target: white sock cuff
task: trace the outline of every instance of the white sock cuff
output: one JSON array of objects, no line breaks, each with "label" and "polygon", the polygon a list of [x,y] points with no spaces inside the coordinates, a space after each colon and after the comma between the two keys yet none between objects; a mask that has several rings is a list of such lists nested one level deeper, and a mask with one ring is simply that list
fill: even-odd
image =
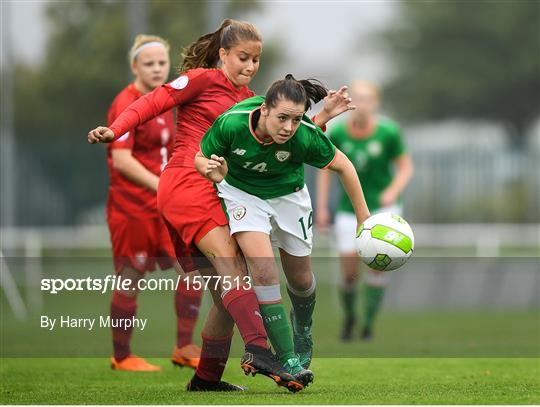
[{"label": "white sock cuff", "polygon": [[315,277],[312,272],[312,283],[310,287],[308,289],[304,291],[300,291],[295,289],[291,287],[289,283],[287,281],[287,286],[288,290],[294,294],[296,296],[304,298],[307,297],[311,296],[315,291],[316,285],[316,281]]},{"label": "white sock cuff", "polygon": [[254,291],[257,297],[258,303],[273,303],[280,302],[282,299],[280,291],[280,286],[278,283],[277,285],[265,286],[253,286]]},{"label": "white sock cuff", "polygon": [[378,287],[387,287],[390,281],[390,273],[387,272],[377,273],[371,271],[367,271],[364,276],[364,280],[365,284]]}]

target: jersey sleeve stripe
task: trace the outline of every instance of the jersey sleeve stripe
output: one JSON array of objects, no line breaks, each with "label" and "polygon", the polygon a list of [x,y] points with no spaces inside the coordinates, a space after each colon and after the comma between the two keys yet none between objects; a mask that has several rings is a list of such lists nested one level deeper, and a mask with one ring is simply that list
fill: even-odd
[{"label": "jersey sleeve stripe", "polygon": [[303,120],[301,120],[301,123],[313,129],[316,129],[316,126],[307,122]]},{"label": "jersey sleeve stripe", "polygon": [[250,111],[229,111],[231,112],[227,112],[223,114],[223,116],[227,116],[231,114],[249,114],[252,112]]},{"label": "jersey sleeve stripe", "polygon": [[331,166],[334,161],[336,160],[338,152],[338,150],[336,147],[334,157],[332,159],[327,165],[320,169],[326,169],[330,166]]}]

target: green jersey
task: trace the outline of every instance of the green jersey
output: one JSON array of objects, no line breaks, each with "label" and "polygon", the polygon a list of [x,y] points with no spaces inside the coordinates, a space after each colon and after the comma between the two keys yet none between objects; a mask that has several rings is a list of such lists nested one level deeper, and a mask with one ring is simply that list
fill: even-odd
[{"label": "green jersey", "polygon": [[263,199],[269,199],[286,195],[298,191],[304,187],[304,163],[320,168],[324,168],[331,163],[335,156],[336,150],[333,144],[318,127],[314,125],[305,114],[293,137],[284,144],[271,143],[263,143],[256,137],[253,125],[253,115],[258,113],[264,100],[264,96],[256,96],[238,103],[220,116],[206,133],[201,142],[200,148],[203,155],[208,158],[213,154],[224,157],[228,166],[228,173],[225,179],[227,183],[248,193]]},{"label": "green jersey", "polygon": [[[379,120],[373,133],[366,138],[352,138],[348,129],[349,122],[342,122],[331,131],[329,136],[332,141],[349,159],[355,167],[362,185],[363,192],[370,212],[381,208],[380,199],[381,193],[389,186],[393,178],[393,162],[396,158],[405,153],[405,147],[398,126],[389,120]],[[347,212],[355,212],[351,203],[340,183],[341,191],[341,197],[339,202],[338,211]]]}]

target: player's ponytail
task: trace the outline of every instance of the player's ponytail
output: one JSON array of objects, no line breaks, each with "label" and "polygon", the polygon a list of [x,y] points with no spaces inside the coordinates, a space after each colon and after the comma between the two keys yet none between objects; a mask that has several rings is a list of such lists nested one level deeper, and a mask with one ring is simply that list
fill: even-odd
[{"label": "player's ponytail", "polygon": [[274,82],[270,87],[266,94],[265,104],[271,108],[277,105],[278,100],[285,99],[298,104],[304,104],[306,111],[310,109],[312,103],[317,103],[325,97],[326,97],[328,90],[321,82],[313,78],[300,80],[296,80],[292,74],[287,74],[284,79]]},{"label": "player's ponytail", "polygon": [[299,80],[299,81],[305,89],[307,97],[306,106],[306,111],[310,109],[312,101],[315,104],[322,100],[326,97],[328,93],[328,89],[319,81],[315,79],[312,78],[308,79]]},{"label": "player's ponytail", "polygon": [[246,41],[253,41],[262,42],[262,38],[255,26],[249,23],[230,19],[224,19],[219,28],[214,32],[203,35],[194,42],[184,49],[182,54],[183,62],[180,68],[181,73],[190,69],[201,68],[216,68],[220,60],[219,55],[219,49],[223,48],[227,50],[241,42]]}]

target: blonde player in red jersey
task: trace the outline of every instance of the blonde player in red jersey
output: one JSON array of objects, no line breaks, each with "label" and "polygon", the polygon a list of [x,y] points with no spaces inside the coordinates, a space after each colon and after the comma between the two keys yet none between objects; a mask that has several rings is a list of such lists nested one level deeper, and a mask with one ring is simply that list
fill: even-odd
[{"label": "blonde player in red jersey", "polygon": [[160,179],[158,190],[158,207],[172,238],[177,258],[186,272],[199,269],[202,274],[221,277],[221,285],[211,291],[214,301],[202,332],[203,343],[200,362],[194,376],[188,384],[189,391],[238,391],[244,388],[220,381],[229,353],[235,322],[245,344],[245,352],[241,362],[244,371],[266,375],[291,391],[301,390],[304,386],[286,372],[270,351],[256,296],[251,286],[245,283],[246,269],[237,244],[230,235],[228,221],[212,183],[199,174],[194,166],[194,157],[198,151],[201,138],[217,117],[234,104],[254,95],[247,86],[257,72],[262,49],[262,40],[258,31],[252,24],[226,19],[217,31],[204,35],[188,47],[180,75],[177,79],[143,96],[129,106],[109,127],[98,127],[88,133],[88,141],[92,143],[113,141],[132,129],[177,106],[177,127],[173,154]]},{"label": "blonde player in red jersey", "polygon": [[[157,189],[159,177],[172,151],[174,124],[174,112],[169,110],[123,134],[119,139],[107,145],[108,163],[110,178],[109,194],[107,204],[107,220],[110,231],[116,273],[132,282],[127,290],[116,289],[113,293],[110,311],[111,319],[134,318],[137,309],[138,281],[144,278],[145,272],[154,270],[157,262],[161,269],[171,268],[174,264],[174,249],[166,228],[157,211]],[[108,112],[108,123],[113,123],[126,107],[143,95],[164,84],[168,77],[170,68],[168,43],[158,36],[138,35],[129,54],[132,71],[135,79],[116,96]],[[192,343],[192,335],[197,318],[202,294],[201,290],[188,290],[185,283],[179,285],[175,298],[175,307],[177,315],[177,340],[172,359],[175,364],[197,368],[201,349]],[[130,344],[133,328],[112,327],[114,355],[111,360],[112,369],[130,371],[156,371],[160,368],[131,353]]]}]

